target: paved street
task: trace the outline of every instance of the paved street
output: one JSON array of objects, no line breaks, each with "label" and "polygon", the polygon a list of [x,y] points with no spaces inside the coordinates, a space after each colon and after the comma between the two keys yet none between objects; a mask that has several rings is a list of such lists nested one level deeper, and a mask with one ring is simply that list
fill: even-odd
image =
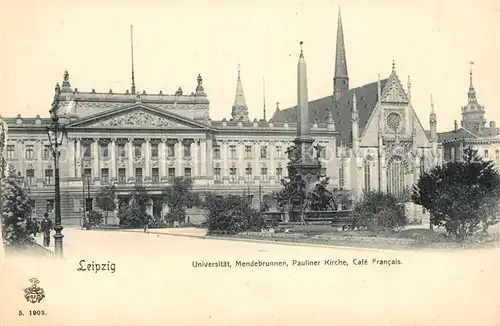
[{"label": "paved street", "polygon": [[[7,256],[2,266],[1,315],[4,325],[22,324],[65,325],[273,325],[373,325],[378,324],[413,325],[489,325],[500,320],[498,274],[500,267],[498,250],[455,252],[410,252],[310,247],[195,238],[191,236],[176,236],[117,231],[85,231],[65,228],[64,249],[66,259],[61,263],[48,258],[18,257]],[[25,302],[22,289],[30,285],[29,280],[33,277],[38,277],[47,297],[38,305]],[[236,267],[237,260],[286,261],[289,267]],[[86,260],[86,264],[93,262],[114,264],[114,274],[107,270],[98,272],[78,271],[80,260]],[[233,268],[193,268],[192,260],[206,262],[229,261]],[[399,259],[403,264],[389,267],[371,264],[373,259]],[[292,266],[293,261],[320,260],[321,266]],[[324,266],[324,260],[346,260],[348,266]],[[43,309],[48,316],[28,316],[28,309]],[[172,231],[196,236],[201,230],[181,229]],[[354,258],[367,259],[367,266],[353,266]],[[25,316],[17,315],[21,308]]]}]

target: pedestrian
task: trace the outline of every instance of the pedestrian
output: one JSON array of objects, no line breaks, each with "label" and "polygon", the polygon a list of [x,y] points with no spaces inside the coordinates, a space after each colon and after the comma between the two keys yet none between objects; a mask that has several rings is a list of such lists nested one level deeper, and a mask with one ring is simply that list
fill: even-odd
[{"label": "pedestrian", "polygon": [[33,218],[31,226],[32,228],[31,230],[36,238],[37,234],[38,232],[39,234],[39,225],[37,220],[35,219],[37,218]]},{"label": "pedestrian", "polygon": [[42,220],[41,225],[41,231],[43,234],[43,243],[45,247],[49,247],[50,243],[50,233],[52,229],[52,221],[48,218],[48,214],[47,211],[44,215],[44,220]]}]

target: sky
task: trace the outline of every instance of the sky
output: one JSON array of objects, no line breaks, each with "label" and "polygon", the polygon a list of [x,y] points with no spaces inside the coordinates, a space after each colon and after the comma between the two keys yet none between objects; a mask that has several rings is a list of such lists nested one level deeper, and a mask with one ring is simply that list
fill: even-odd
[{"label": "sky", "polygon": [[269,119],[279,100],[281,108],[294,106],[297,100],[296,67],[302,41],[307,64],[309,101],[332,94],[335,47],[338,9],[341,8],[351,88],[376,81],[379,73],[383,79],[390,74],[393,60],[404,87],[411,76],[413,106],[424,128],[428,128],[431,93],[433,97],[440,131],[453,129],[453,120],[461,121],[460,108],[467,103],[470,61],[474,61],[473,76],[479,102],[485,106],[487,120],[496,120],[500,126],[500,1],[391,0],[381,1],[256,0],[250,1],[179,0],[147,1],[52,0],[40,1],[18,0],[2,0],[0,6],[0,114],[5,117],[48,115],[56,82],[61,83],[64,70],[68,69],[72,86],[80,91],[125,92],[131,84],[130,25],[134,25],[134,54],[136,86],[140,92],[173,94],[180,85],[187,94],[195,90],[198,72],[203,76],[203,83],[210,103],[210,115],[213,120],[229,117],[235,94],[238,64],[240,64],[243,87],[251,118],[262,118],[264,98]]}]

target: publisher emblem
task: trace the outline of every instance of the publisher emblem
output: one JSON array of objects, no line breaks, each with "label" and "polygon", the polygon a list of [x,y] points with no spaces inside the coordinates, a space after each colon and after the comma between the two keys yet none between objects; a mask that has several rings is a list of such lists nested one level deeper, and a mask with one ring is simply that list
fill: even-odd
[{"label": "publisher emblem", "polygon": [[33,303],[38,303],[45,298],[45,294],[43,288],[37,285],[41,282],[36,278],[31,278],[29,281],[31,282],[31,286],[24,289],[25,296],[24,294],[24,296],[27,301]]}]

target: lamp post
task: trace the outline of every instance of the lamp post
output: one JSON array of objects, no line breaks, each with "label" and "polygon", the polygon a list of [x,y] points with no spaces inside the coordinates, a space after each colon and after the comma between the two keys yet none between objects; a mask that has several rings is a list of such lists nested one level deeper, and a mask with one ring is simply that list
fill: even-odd
[{"label": "lamp post", "polygon": [[55,223],[54,227],[55,233],[54,237],[55,243],[55,256],[62,259],[63,249],[63,235],[62,233],[63,227],[61,223],[61,213],[60,190],[59,167],[59,162],[60,152],[59,148],[62,144],[63,139],[66,132],[65,128],[59,123],[59,118],[54,109],[50,110],[52,122],[51,125],[46,128],[54,160],[55,186]]}]

